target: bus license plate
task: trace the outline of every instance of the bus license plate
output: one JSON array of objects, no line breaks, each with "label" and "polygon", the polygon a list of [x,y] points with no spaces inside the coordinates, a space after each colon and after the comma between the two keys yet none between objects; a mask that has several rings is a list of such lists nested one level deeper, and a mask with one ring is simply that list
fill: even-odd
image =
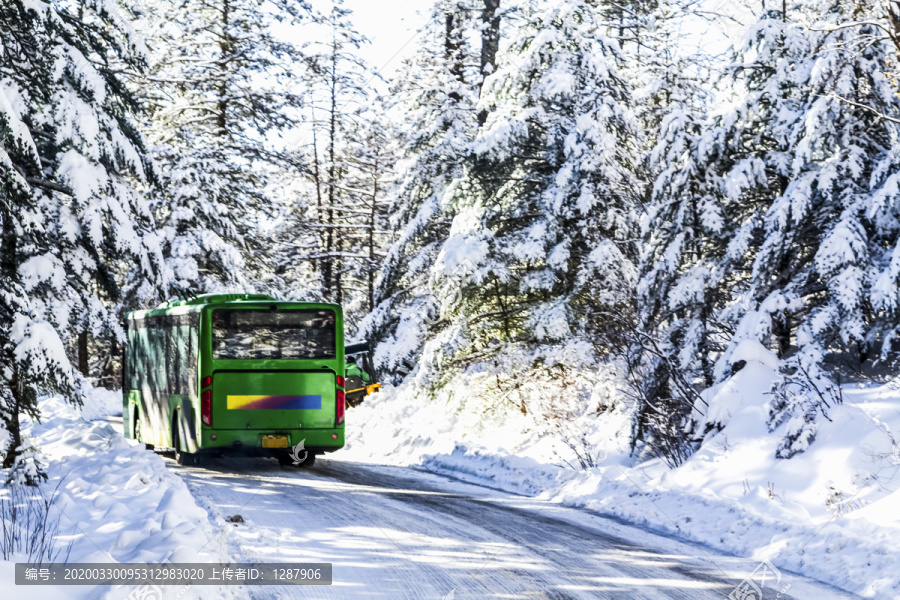
[{"label": "bus license plate", "polygon": [[262,448],[288,448],[288,437],[281,435],[266,435],[262,437]]}]

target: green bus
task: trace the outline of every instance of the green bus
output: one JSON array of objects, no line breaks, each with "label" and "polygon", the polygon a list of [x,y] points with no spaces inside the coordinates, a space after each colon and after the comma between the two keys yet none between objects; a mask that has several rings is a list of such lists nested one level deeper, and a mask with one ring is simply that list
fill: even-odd
[{"label": "green bus", "polygon": [[173,448],[179,464],[198,464],[201,458],[230,451],[276,457],[284,464],[314,465],[316,455],[340,449],[344,444],[345,393],[344,326],[341,307],[334,304],[278,301],[270,296],[253,294],[218,294],[168,302],[154,309],[131,312],[126,315],[127,340],[123,359],[123,420],[125,436],[155,447]]}]

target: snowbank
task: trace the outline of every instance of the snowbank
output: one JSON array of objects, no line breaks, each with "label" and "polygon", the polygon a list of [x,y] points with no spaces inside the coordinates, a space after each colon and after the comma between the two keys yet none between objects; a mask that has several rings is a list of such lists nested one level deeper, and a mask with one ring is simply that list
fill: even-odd
[{"label": "snowbank", "polygon": [[89,421],[105,419],[106,417],[116,415],[121,415],[123,410],[122,392],[118,390],[108,390],[104,388],[92,388],[89,393],[82,406],[78,409],[83,419]]},{"label": "snowbank", "polygon": [[[31,426],[28,435],[39,448],[48,464],[48,481],[44,486],[48,494],[59,485],[54,511],[61,510],[59,545],[64,548],[71,542],[70,562],[226,562],[230,560],[205,511],[199,508],[182,480],[167,470],[162,458],[133,441],[124,439],[107,421],[86,421],[79,410],[68,405],[58,398],[48,398],[41,402],[42,423]],[[42,586],[27,589],[27,596],[37,598],[126,598],[132,590],[128,587]],[[25,556],[7,562],[0,561],[0,598],[19,598],[26,592],[14,586],[14,562],[25,562]],[[113,410],[112,393],[97,389],[82,413],[98,416]],[[207,587],[200,590],[203,598],[231,597],[231,591]],[[199,597],[198,591],[187,588],[181,598]],[[56,560],[64,561],[65,551]]]},{"label": "snowbank", "polygon": [[740,357],[747,363],[733,378],[707,391],[706,421],[716,425],[699,451],[678,469],[670,469],[657,460],[634,465],[627,453],[627,415],[611,413],[593,417],[601,431],[589,432],[592,440],[605,440],[601,461],[596,468],[577,470],[565,466],[567,443],[514,416],[502,427],[474,425],[472,416],[458,413],[454,406],[420,400],[408,385],[388,389],[348,412],[348,458],[383,463],[416,465],[458,478],[619,517],[644,526],[709,545],[748,558],[771,560],[778,567],[815,578],[868,598],[900,599],[900,452],[893,440],[900,440],[900,393],[893,385],[843,387],[844,403],[827,410],[829,420],[820,418],[816,438],[807,450],[789,459],[774,458],[788,423],[768,432],[768,390],[776,374],[773,358],[747,347]]}]

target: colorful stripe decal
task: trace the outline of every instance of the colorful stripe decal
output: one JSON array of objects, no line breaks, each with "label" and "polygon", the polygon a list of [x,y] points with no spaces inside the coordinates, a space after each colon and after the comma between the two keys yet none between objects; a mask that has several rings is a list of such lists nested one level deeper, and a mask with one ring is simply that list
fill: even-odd
[{"label": "colorful stripe decal", "polygon": [[227,406],[228,410],[237,409],[304,409],[309,410],[322,409],[322,395],[227,395]]}]

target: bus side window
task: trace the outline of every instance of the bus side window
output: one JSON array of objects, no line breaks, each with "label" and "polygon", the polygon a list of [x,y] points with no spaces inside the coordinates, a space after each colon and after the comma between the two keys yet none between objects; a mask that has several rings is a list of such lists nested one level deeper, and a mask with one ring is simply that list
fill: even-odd
[{"label": "bus side window", "polygon": [[139,389],[138,372],[139,367],[138,358],[138,352],[140,345],[138,323],[132,320],[129,325],[127,343],[125,356],[127,357],[128,369],[128,385],[130,390]]},{"label": "bus side window", "polygon": [[165,384],[166,396],[176,393],[175,387],[175,380],[174,376],[175,364],[173,353],[173,335],[172,321],[171,317],[166,316],[164,325],[165,351]]},{"label": "bus side window", "polygon": [[125,346],[123,354],[123,367],[124,383],[126,390],[136,389],[135,380],[135,347],[136,343],[135,334],[135,321],[129,321],[126,332],[126,337]]},{"label": "bus side window", "polygon": [[146,318],[146,341],[145,364],[144,382],[149,392],[150,396],[148,400],[155,400],[156,383],[158,379],[156,371],[157,332],[155,328],[154,318]]},{"label": "bus side window", "polygon": [[177,362],[177,343],[176,336],[177,330],[174,323],[175,319],[170,316],[166,316],[164,325],[165,347],[165,369],[166,383],[165,388],[167,396],[178,393]]},{"label": "bus side window", "polygon": [[134,329],[132,333],[132,366],[131,370],[132,376],[132,389],[142,390],[142,378],[145,367],[145,360],[144,356],[145,344],[144,336],[145,329],[143,321],[134,321]]},{"label": "bus side window", "polygon": [[142,341],[140,336],[142,330],[138,328],[139,322],[133,321],[132,327],[129,331],[128,350],[128,355],[130,363],[129,371],[130,377],[130,389],[140,390],[140,374],[143,368],[141,360],[141,351],[143,347]]},{"label": "bus side window", "polygon": [[199,396],[198,369],[198,358],[200,350],[198,341],[199,335],[199,313],[194,313],[189,316],[188,339],[188,368],[189,396],[194,397]]},{"label": "bus side window", "polygon": [[149,369],[150,373],[150,386],[153,398],[156,403],[163,403],[163,397],[167,391],[166,372],[166,337],[164,328],[161,317],[153,317],[151,322],[149,323],[150,343],[151,348]]},{"label": "bus side window", "polygon": [[184,372],[183,331],[180,317],[176,317],[172,329],[172,351],[173,367],[171,375],[173,378],[173,392],[180,395],[184,394]]},{"label": "bus side window", "polygon": [[175,348],[175,353],[176,365],[174,374],[177,385],[177,389],[176,393],[180,395],[189,395],[189,374],[188,359],[189,331],[188,322],[186,316],[179,316],[173,329],[173,337]]},{"label": "bus side window", "polygon": [[127,319],[125,325],[125,340],[122,355],[122,393],[127,395],[129,389],[132,389],[131,372],[133,363],[131,355],[133,345],[131,339],[133,328],[133,320]]},{"label": "bus side window", "polygon": [[137,387],[143,395],[149,392],[150,380],[149,367],[150,363],[149,350],[150,352],[149,340],[149,331],[147,322],[144,320],[141,328],[137,330],[135,354],[135,371]]}]

